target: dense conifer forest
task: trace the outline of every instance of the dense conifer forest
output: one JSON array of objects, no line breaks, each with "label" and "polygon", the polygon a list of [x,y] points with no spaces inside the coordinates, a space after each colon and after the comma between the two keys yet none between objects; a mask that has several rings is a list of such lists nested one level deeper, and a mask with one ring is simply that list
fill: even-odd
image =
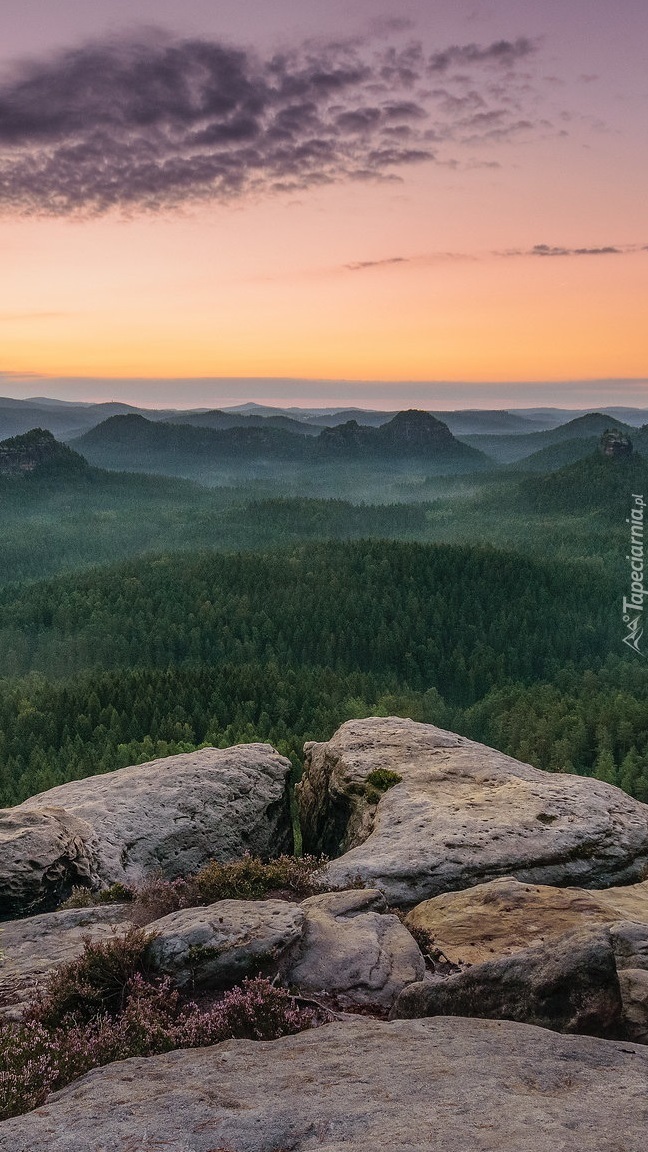
[{"label": "dense conifer forest", "polygon": [[597,775],[648,801],[648,671],[622,656],[616,609],[617,577],[586,562],[545,561],[492,548],[379,541],[315,543],[260,552],[161,554],[28,585],[7,586],[0,595],[0,802],[9,805],[61,782],[209,743],[225,746],[239,741],[268,740],[291,757],[298,774],[304,740],[327,738],[344,719],[371,714],[403,714],[454,729],[545,768]]}]

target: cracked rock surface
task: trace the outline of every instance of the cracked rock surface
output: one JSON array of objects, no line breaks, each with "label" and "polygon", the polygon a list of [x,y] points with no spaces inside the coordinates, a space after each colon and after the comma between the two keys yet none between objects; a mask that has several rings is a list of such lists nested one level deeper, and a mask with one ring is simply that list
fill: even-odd
[{"label": "cracked rock surface", "polygon": [[[393,717],[348,721],[328,742],[308,745],[304,776],[298,790],[305,851],[340,854],[326,868],[326,881],[344,888],[360,877],[368,886],[382,889],[392,904],[408,906],[444,892],[461,889],[502,876],[511,876],[524,883],[600,887],[642,880],[648,863],[648,807],[611,785],[592,779],[541,771],[480,744],[429,725]],[[401,780],[381,795],[371,783],[372,774],[381,769],[397,775]]]}]

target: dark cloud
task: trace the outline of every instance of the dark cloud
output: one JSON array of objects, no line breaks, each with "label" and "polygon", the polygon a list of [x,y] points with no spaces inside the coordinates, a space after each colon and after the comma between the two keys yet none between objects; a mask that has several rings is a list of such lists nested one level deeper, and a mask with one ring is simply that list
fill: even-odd
[{"label": "dark cloud", "polygon": [[529,254],[536,256],[547,257],[581,256],[588,255],[613,255],[622,254],[626,249],[615,246],[577,248],[555,247],[544,244],[534,245]]},{"label": "dark cloud", "polygon": [[353,262],[345,265],[345,269],[351,271],[360,271],[369,269],[409,263],[411,259],[404,257],[393,257],[381,259]]},{"label": "dark cloud", "polygon": [[535,42],[527,38],[521,37],[513,41],[501,40],[486,46],[474,44],[462,46],[453,46],[441,52],[436,53],[429,58],[428,68],[431,73],[446,72],[452,68],[479,65],[494,65],[500,68],[512,68],[521,60],[532,54],[536,48]]},{"label": "dark cloud", "polygon": [[[57,215],[164,208],[200,199],[227,200],[251,193],[303,189],[346,179],[392,179],[398,168],[423,161],[456,162],[452,157],[438,155],[439,146],[474,147],[511,137],[532,122],[520,114],[526,80],[516,77],[515,67],[535,50],[527,39],[451,47],[429,56],[420,44],[362,45],[354,42],[304,47],[263,60],[254,53],[207,40],[175,40],[155,31],[136,40],[119,39],[83,46],[19,68],[0,85],[0,212]],[[443,87],[429,90],[429,77],[442,75]]]}]

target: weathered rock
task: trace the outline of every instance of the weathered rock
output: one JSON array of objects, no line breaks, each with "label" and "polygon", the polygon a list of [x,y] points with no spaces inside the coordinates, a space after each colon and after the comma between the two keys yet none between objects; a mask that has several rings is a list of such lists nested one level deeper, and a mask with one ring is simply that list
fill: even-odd
[{"label": "weathered rock", "polygon": [[415,941],[396,915],[384,914],[387,904],[380,892],[356,890],[314,896],[303,901],[301,907],[305,916],[304,934],[296,953],[291,955],[285,974],[290,984],[305,992],[325,992],[336,997],[341,1005],[361,1004],[389,1008],[403,988],[425,976],[425,961]]},{"label": "weathered rock", "polygon": [[639,883],[618,887],[610,887],[595,893],[598,902],[612,911],[615,920],[624,919],[630,921],[648,923],[648,880]]},{"label": "weathered rock", "polygon": [[648,1049],[583,1037],[564,1036],[522,1025],[487,1021],[445,1019],[382,1023],[366,1020],[340,1022],[271,1043],[231,1041],[213,1047],[121,1062],[98,1069],[56,1095],[35,1112],[0,1124],[0,1149],[4,1152],[217,1152],[224,1149],[239,1152],[375,1152],[377,1147],[394,1152],[576,1152],[644,1152],[647,1120]]},{"label": "weathered rock", "polygon": [[128,905],[116,904],[54,912],[4,923],[0,935],[0,1014],[7,1016],[20,1015],[21,1006],[32,999],[37,989],[56,967],[77,957],[83,950],[85,938],[94,941],[107,939],[129,926]]},{"label": "weathered rock", "polygon": [[280,900],[255,901],[237,900],[223,900],[206,907],[191,908],[173,913],[148,925],[146,930],[156,934],[148,950],[148,957],[155,970],[171,977],[174,984],[180,987],[191,985],[216,988],[231,986],[246,976],[264,970],[300,939],[304,922],[304,914],[299,905]]},{"label": "weathered rock", "polygon": [[88,823],[61,807],[56,807],[53,802],[36,809],[14,809],[0,810],[0,918],[55,902],[75,884],[96,884],[98,880],[94,856],[89,846],[93,838],[92,829]]},{"label": "weathered rock", "polygon": [[619,920],[619,912],[614,910],[613,901],[608,904],[599,899],[599,892],[574,888],[561,888],[524,884],[510,878],[502,878],[461,891],[442,894],[418,905],[407,915],[406,924],[413,930],[424,930],[452,964],[477,964],[521,951],[537,943],[553,940],[570,931],[613,922]]},{"label": "weathered rock", "polygon": [[[241,857],[246,851],[266,857],[291,849],[292,835],[288,790],[290,763],[266,744],[249,744],[226,749],[207,748],[64,784],[0,814],[8,833],[0,841],[0,902],[9,912],[50,902],[79,881],[96,888],[117,882],[138,884],[152,871],[171,878],[194,872],[212,858],[225,861]],[[20,863],[16,865],[17,843]]]},{"label": "weathered rock", "polygon": [[648,970],[627,968],[618,971],[618,976],[623,1008],[623,1015],[626,1033],[630,1039],[638,1043],[648,1044]]},{"label": "weathered rock", "polygon": [[626,921],[621,921],[612,925],[610,931],[612,943],[614,950],[618,970],[628,968],[648,970],[648,924]]},{"label": "weathered rock", "polygon": [[505,1019],[538,1025],[558,1031],[621,1039],[626,1033],[614,951],[609,928],[602,927],[568,933],[546,944],[539,944],[509,956],[476,965],[446,979],[431,980],[410,986],[401,993],[392,1011],[393,1019],[431,1016],[476,1016],[493,1019]]},{"label": "weathered rock", "polygon": [[[543,772],[484,746],[432,726],[396,718],[375,718],[346,722],[328,743],[307,745],[306,770],[298,792],[305,850],[344,854],[327,866],[326,877],[338,886],[348,886],[358,875],[368,886],[385,890],[390,903],[408,906],[438,894],[508,875],[530,884],[605,886],[642,879],[648,862],[648,808],[611,785],[578,776]],[[397,774],[402,780],[379,797],[369,778],[379,768]]]}]

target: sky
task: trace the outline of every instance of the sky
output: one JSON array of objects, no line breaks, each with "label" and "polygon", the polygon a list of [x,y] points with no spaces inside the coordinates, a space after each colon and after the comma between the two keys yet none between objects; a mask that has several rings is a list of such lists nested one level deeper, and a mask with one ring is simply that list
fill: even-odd
[{"label": "sky", "polygon": [[648,14],[644,0],[353,0],[49,0],[0,0],[0,393],[192,406],[242,402],[426,407],[648,404],[648,138]]}]

